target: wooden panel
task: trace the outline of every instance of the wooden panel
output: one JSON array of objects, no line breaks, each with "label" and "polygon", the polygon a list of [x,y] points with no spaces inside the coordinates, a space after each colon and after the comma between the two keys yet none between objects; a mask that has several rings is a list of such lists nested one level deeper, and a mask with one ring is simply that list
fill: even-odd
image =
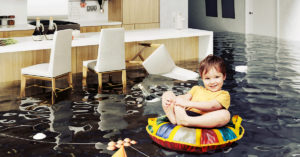
[{"label": "wooden panel", "polygon": [[102,26],[93,26],[81,27],[80,30],[81,33],[94,32],[99,32],[102,30],[100,29],[107,28],[119,28],[122,26],[120,25],[104,25]]},{"label": "wooden panel", "polygon": [[[149,0],[146,2],[150,3],[151,7],[148,13],[150,12],[150,16],[149,17],[151,20],[150,24],[151,23],[159,23],[160,21],[160,0]],[[147,15],[147,12],[146,13]]]},{"label": "wooden panel", "polygon": [[80,31],[81,33],[94,32],[100,32],[100,31],[102,27],[100,26],[87,26],[85,27],[80,27]]},{"label": "wooden panel", "polygon": [[122,5],[123,9],[122,7],[123,13],[122,11],[123,24],[134,24],[135,22],[134,17],[135,19],[135,15],[134,15],[136,11],[135,10],[135,6],[134,8],[135,4],[134,5],[135,1],[136,0],[123,0],[123,7]]},{"label": "wooden panel", "polygon": [[123,0],[123,24],[127,24],[146,23],[158,23],[159,21],[159,0]]},{"label": "wooden panel", "polygon": [[21,30],[17,31],[12,31],[11,33],[11,37],[21,37],[28,36],[32,36],[32,35],[34,31],[35,30]]},{"label": "wooden panel", "polygon": [[71,67],[72,73],[77,73],[77,48],[76,47],[72,47],[72,49],[71,53],[72,51],[71,56]]},{"label": "wooden panel", "polygon": [[[175,62],[185,60],[198,59],[199,55],[198,53],[199,51],[199,41],[198,37],[192,37],[190,38],[185,38],[171,39],[165,40],[145,41],[145,42],[157,44],[165,44],[165,45],[169,52],[172,58]],[[144,47],[137,44],[139,43],[135,42],[131,42],[133,43],[126,43],[126,60],[130,59]],[[142,53],[142,58],[146,58],[156,49],[151,47],[150,48],[146,48]],[[136,60],[138,61],[141,59],[137,58]]]},{"label": "wooden panel", "polygon": [[147,24],[135,24],[135,29],[145,29],[156,28],[160,28],[160,23],[149,23]]},{"label": "wooden panel", "polygon": [[0,38],[4,38],[19,37],[30,36],[32,35],[34,30],[18,30],[16,31],[6,31],[0,32]]},{"label": "wooden panel", "polygon": [[120,25],[103,25],[102,28],[120,28],[122,26]]},{"label": "wooden panel", "polygon": [[98,51],[98,45],[92,45],[94,46],[89,46],[77,47],[76,50],[76,65],[77,63],[76,69],[77,74],[78,72],[82,72],[82,67],[83,61],[97,59]]},{"label": "wooden panel", "polygon": [[108,20],[111,21],[123,21],[122,6],[122,0],[109,0],[108,3]]},{"label": "wooden panel", "polygon": [[9,38],[10,36],[10,31],[2,31],[4,32],[0,32],[0,38]]},{"label": "wooden panel", "polygon": [[[125,46],[125,53],[126,51],[125,56],[125,60],[128,60],[135,56],[136,53],[141,49],[138,44],[138,42],[129,42],[131,43],[126,43]],[[135,59],[139,61],[141,59],[137,58],[139,59]]]},{"label": "wooden panel", "polygon": [[42,63],[49,62],[50,54],[50,50],[39,50],[37,51],[27,51],[23,52],[7,53],[1,53],[0,56],[0,64],[1,62],[0,71],[1,73],[0,82],[4,82],[16,80],[20,80],[20,76],[21,70],[24,67],[30,66],[36,64]]},{"label": "wooden panel", "polygon": [[128,24],[124,25],[123,23],[122,27],[126,30],[134,30],[134,24]]},{"label": "wooden panel", "polygon": [[20,37],[31,36],[33,34],[33,30],[20,30],[16,31],[6,31],[0,32],[0,38],[7,38],[16,37]]}]

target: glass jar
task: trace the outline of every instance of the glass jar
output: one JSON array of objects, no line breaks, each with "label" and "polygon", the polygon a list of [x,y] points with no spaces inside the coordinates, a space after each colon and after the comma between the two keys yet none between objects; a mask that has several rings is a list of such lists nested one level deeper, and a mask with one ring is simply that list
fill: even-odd
[{"label": "glass jar", "polygon": [[15,15],[10,15],[8,16],[7,25],[11,26],[15,25]]},{"label": "glass jar", "polygon": [[2,21],[1,19],[2,23],[2,26],[6,26],[7,24],[7,22],[8,16],[2,16]]}]

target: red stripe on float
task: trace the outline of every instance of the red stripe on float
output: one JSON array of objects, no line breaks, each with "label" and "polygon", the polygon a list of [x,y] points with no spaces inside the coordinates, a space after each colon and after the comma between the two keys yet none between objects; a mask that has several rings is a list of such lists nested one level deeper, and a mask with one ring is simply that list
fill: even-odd
[{"label": "red stripe on float", "polygon": [[221,145],[206,146],[200,147],[190,146],[178,143],[168,142],[169,141],[159,140],[161,139],[154,137],[156,136],[150,136],[154,142],[155,142],[163,147],[173,150],[180,151],[190,152],[197,153],[204,153],[206,152],[215,150],[226,147],[231,145],[233,143],[228,143]]},{"label": "red stripe on float", "polygon": [[219,141],[217,135],[213,130],[209,129],[202,129],[201,136],[201,138],[200,143],[204,145],[206,144],[210,144],[219,143]]}]

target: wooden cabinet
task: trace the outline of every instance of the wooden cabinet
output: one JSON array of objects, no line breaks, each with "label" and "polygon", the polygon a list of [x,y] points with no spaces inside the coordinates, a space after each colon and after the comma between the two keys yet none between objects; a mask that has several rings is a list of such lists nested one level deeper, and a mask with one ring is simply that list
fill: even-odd
[{"label": "wooden cabinet", "polygon": [[34,30],[18,30],[14,31],[0,31],[0,38],[4,38],[19,37],[30,36],[32,35]]},{"label": "wooden cabinet", "polygon": [[80,31],[81,33],[94,32],[99,32],[102,30],[100,29],[107,28],[118,28],[122,26],[120,25],[104,25],[102,26],[88,26],[80,27]]},{"label": "wooden cabinet", "polygon": [[113,1],[109,1],[108,6],[109,7],[108,12],[108,19],[114,21],[121,21],[123,24],[125,29],[130,28],[128,29],[132,29],[133,28],[129,25],[133,25],[134,29],[154,28],[158,28],[160,20],[159,17],[160,0],[111,0]]},{"label": "wooden cabinet", "polygon": [[159,21],[159,0],[123,0],[123,23],[126,24],[137,24],[154,23],[158,23]]},{"label": "wooden cabinet", "polygon": [[101,28],[101,26],[88,26],[84,27],[80,27],[80,31],[81,33],[94,32],[100,32]]}]

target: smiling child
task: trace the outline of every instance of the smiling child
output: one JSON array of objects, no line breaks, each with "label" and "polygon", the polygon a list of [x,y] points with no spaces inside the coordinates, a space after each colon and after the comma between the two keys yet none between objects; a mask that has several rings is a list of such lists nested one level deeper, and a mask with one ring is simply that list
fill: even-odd
[{"label": "smiling child", "polygon": [[206,128],[210,128],[221,127],[227,124],[230,120],[230,113],[228,109],[230,105],[230,95],[228,91],[222,90],[223,83],[226,78],[226,69],[225,64],[222,58],[213,55],[209,55],[204,59],[200,63],[199,73],[200,73],[204,86],[194,86],[187,94],[183,95],[176,96],[172,91],[168,91],[163,94],[162,99],[162,106],[165,112],[171,123],[184,126],[197,127]]}]

